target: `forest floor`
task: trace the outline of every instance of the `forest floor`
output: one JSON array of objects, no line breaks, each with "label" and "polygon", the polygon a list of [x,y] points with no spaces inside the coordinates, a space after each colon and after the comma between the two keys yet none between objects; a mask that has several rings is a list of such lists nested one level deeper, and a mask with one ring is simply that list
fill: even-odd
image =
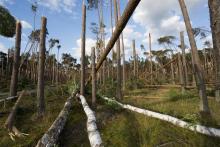
[{"label": "forest floor", "polygon": [[[219,138],[210,137],[180,128],[163,121],[125,110],[116,105],[103,100],[99,97],[96,111],[97,123],[104,145],[108,147],[179,147],[184,146],[207,147],[216,147],[220,146],[220,142]],[[199,100],[195,90],[190,90],[185,96],[178,94],[181,92],[176,88],[161,88],[157,89],[149,88],[130,91],[125,93],[125,96],[122,102],[130,104],[139,107],[171,115],[194,124],[198,123],[220,128],[220,104],[216,103],[213,98],[209,97],[209,103],[212,113],[213,120],[202,121],[198,114],[199,108],[198,106]],[[11,140],[5,129],[0,129],[0,147],[27,146],[34,146],[44,133],[48,129],[59,113],[62,108],[68,96],[68,94],[64,92],[64,96],[56,96],[61,93],[47,90],[46,94],[47,108],[47,114],[44,120],[36,120],[36,96],[26,96],[22,99],[22,103],[19,107],[15,124],[18,129],[22,132],[30,134],[29,136],[22,138],[16,138],[15,143]],[[74,100],[74,106],[73,106],[65,127],[57,144],[61,147],[90,147],[86,127],[86,116],[80,103]],[[0,107],[0,112],[5,112],[0,114],[0,125],[3,126],[5,121],[14,102],[9,102],[6,110]],[[86,97],[89,104],[92,97],[87,95]]]}]

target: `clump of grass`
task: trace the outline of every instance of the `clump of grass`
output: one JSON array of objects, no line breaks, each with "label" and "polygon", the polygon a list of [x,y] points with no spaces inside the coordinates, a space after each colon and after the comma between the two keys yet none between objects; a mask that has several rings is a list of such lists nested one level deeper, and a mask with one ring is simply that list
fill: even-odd
[{"label": "clump of grass", "polygon": [[186,91],[183,95],[180,91],[173,89],[171,89],[168,94],[171,101],[176,101],[184,99],[188,99],[195,98],[195,95],[192,93],[188,91]]},{"label": "clump of grass", "polygon": [[181,119],[188,122],[194,125],[199,124],[200,120],[200,118],[198,114],[187,114]]},{"label": "clump of grass", "polygon": [[105,101],[106,107],[110,107],[108,108],[110,109],[117,112],[122,110],[122,109],[116,102],[112,101]]}]

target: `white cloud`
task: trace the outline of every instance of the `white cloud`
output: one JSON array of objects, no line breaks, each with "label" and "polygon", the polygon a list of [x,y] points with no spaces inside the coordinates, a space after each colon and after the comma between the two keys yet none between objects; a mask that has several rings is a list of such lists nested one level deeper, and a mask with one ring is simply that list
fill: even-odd
[{"label": "white cloud", "polygon": [[5,5],[7,4],[5,3],[12,4],[15,2],[12,0],[0,0],[0,5],[6,6]]},{"label": "white cloud", "polygon": [[[151,33],[152,35],[152,43],[155,44],[157,40],[160,36],[170,35],[179,36],[179,32],[185,30],[185,25],[181,17],[182,16],[179,5],[178,0],[167,0],[163,2],[164,1],[158,0],[144,0],[142,1],[141,1],[134,14],[133,17],[134,22],[142,26],[145,30],[146,31],[144,37],[143,43],[148,43],[148,34]],[[207,0],[185,0],[187,7],[189,11],[193,9],[196,5],[207,2]]]},{"label": "white cloud", "polygon": [[24,29],[32,29],[33,28],[31,24],[26,21],[22,20],[21,22],[23,30]]},{"label": "white cloud", "polygon": [[[77,47],[73,48],[73,55],[75,59],[76,57],[78,61],[79,60],[81,56],[81,39],[77,39],[76,41]],[[89,55],[90,57],[91,53],[91,48],[95,46],[96,42],[97,41],[91,38],[86,38],[86,55]]]},{"label": "white cloud", "polygon": [[39,4],[48,8],[52,10],[52,11],[56,11],[59,12],[64,11],[68,13],[72,13],[73,11],[73,9],[76,5],[76,0],[41,0],[39,3]]},{"label": "white cloud", "polygon": [[5,53],[7,53],[7,48],[4,46],[5,45],[0,42],[0,51],[1,51]]}]

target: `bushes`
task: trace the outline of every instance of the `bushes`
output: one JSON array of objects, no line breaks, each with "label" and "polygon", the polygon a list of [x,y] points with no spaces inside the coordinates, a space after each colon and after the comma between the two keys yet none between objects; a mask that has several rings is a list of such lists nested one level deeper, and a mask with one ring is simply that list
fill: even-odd
[{"label": "bushes", "polygon": [[168,94],[171,101],[176,101],[182,99],[186,99],[195,98],[195,95],[193,93],[186,91],[183,95],[180,91],[173,89],[172,88],[169,92],[169,94]]}]

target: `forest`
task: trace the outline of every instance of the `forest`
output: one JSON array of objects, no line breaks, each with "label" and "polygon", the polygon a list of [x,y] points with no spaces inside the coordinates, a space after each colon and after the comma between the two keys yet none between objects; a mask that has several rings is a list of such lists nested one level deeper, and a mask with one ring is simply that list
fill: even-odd
[{"label": "forest", "polygon": [[[204,0],[208,10],[208,18],[201,16],[209,23],[207,27],[199,26],[192,18],[191,5],[194,1],[182,0],[165,0],[168,2],[174,2],[180,14],[183,28],[179,29],[176,35],[168,31],[157,35],[153,31],[141,32],[141,36],[146,40],[142,42],[133,31],[130,35],[131,40],[127,40],[126,29],[135,24],[133,20],[137,11],[146,1],[142,0],[84,0],[78,1],[70,0],[59,2],[64,10],[69,11],[65,4],[71,3],[76,11],[80,14],[74,29],[63,26],[59,26],[51,20],[52,12],[46,13],[46,3],[51,0],[27,0],[28,5],[22,5],[22,9],[30,11],[30,14],[22,14],[31,18],[32,22],[29,34],[25,36],[27,25],[12,8],[19,7],[19,2],[13,2],[9,5],[4,4],[8,1],[0,0],[0,129],[0,147],[90,147],[213,147],[220,147],[220,0]],[[79,48],[74,48],[80,57],[71,50],[65,50],[64,40],[71,36],[65,35],[57,37],[51,30],[51,24],[55,26],[55,30],[61,32],[66,30],[74,35],[79,32]],[[1,43],[4,37],[10,41],[9,48],[5,49]],[[95,39],[91,46],[88,42],[90,35]],[[59,23],[65,23],[63,16]],[[43,12],[48,15],[41,15],[42,8]],[[57,19],[62,12],[58,12]],[[144,16],[144,11],[139,14]]]}]

